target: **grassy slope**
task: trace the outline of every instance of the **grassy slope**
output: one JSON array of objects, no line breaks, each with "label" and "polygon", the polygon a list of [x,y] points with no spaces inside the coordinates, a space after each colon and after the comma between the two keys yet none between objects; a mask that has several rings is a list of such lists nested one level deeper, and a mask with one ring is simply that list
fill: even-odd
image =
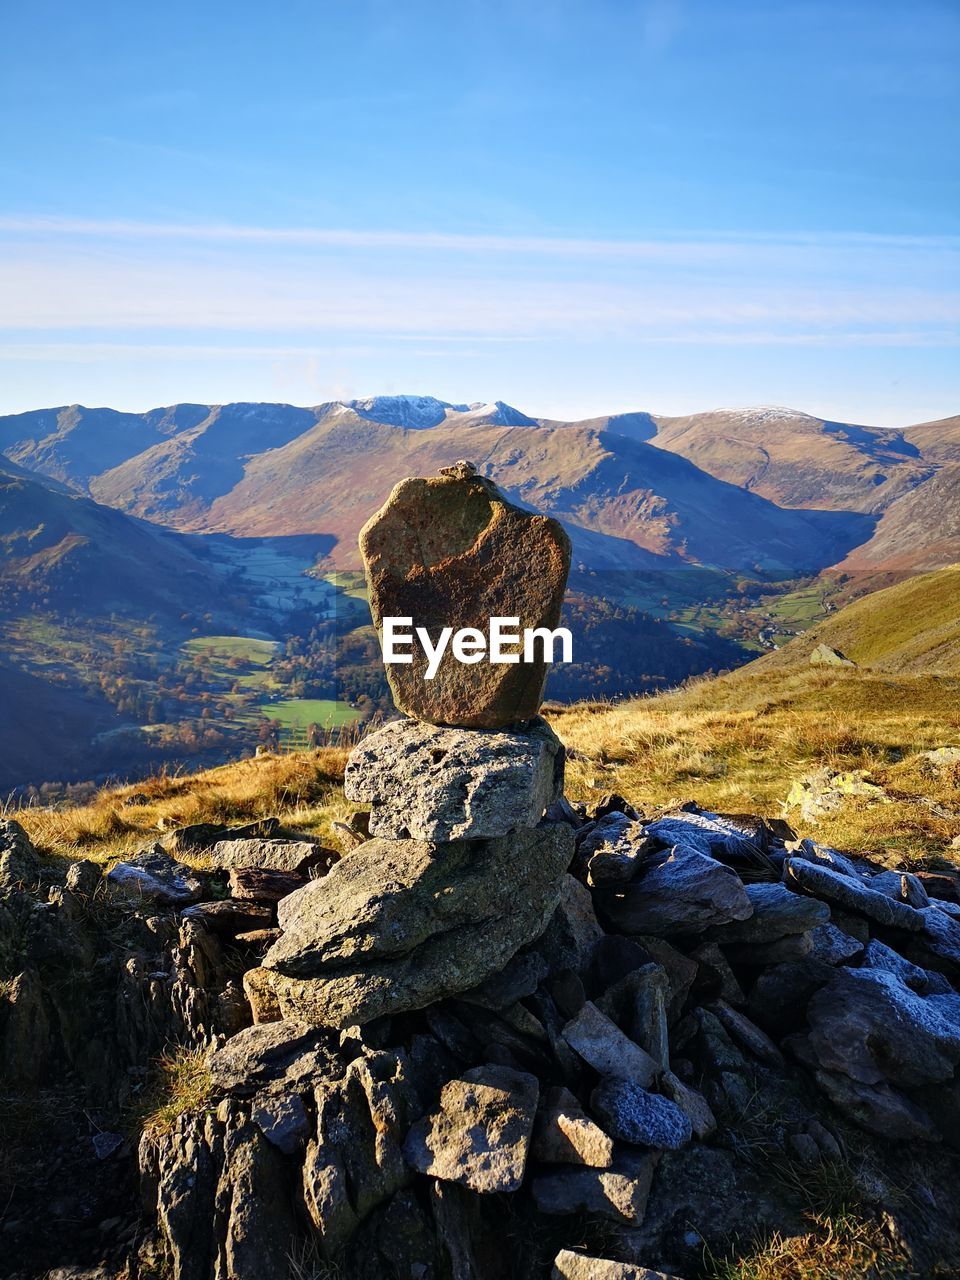
[{"label": "grassy slope", "polygon": [[[842,810],[802,833],[846,849],[884,852],[892,860],[937,862],[960,831],[960,766],[935,766],[923,754],[933,748],[960,744],[960,663],[956,639],[960,575],[960,566],[910,581],[852,604],[781,650],[719,679],[697,681],[670,693],[617,705],[585,704],[551,710],[550,718],[570,749],[567,793],[590,802],[606,791],[618,791],[647,809],[689,798],[714,809],[778,815],[793,781],[816,769],[864,770],[887,791],[887,804],[849,799]],[[346,752],[328,749],[242,761],[190,777],[156,778],[137,786],[102,792],[91,805],[60,813],[26,810],[20,816],[35,839],[49,851],[66,854],[80,850],[103,858],[145,843],[159,828],[203,820],[240,821],[277,812],[290,827],[325,832],[348,811],[338,785]],[[811,667],[809,652],[821,638],[865,663],[858,669]]]}]

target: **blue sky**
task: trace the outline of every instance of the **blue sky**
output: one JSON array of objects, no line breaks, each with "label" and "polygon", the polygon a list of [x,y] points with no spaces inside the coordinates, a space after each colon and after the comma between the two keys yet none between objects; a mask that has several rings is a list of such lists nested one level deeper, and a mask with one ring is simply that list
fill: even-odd
[{"label": "blue sky", "polygon": [[532,413],[567,418],[633,408],[678,413],[731,404],[782,403],[833,417],[895,426],[960,410],[960,6],[955,2],[740,3],[736,0],[458,0],[457,4],[366,0],[129,4],[6,0],[0,25],[0,412],[76,401],[135,409],[182,400],[280,399],[307,404],[341,396],[410,391],[461,401],[503,398]]}]

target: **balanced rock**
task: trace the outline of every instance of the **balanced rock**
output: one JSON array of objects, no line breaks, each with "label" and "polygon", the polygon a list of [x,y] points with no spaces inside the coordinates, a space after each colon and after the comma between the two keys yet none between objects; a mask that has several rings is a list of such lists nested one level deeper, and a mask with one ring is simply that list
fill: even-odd
[{"label": "balanced rock", "polygon": [[516,1191],[522,1184],[537,1107],[539,1088],[536,1076],[497,1065],[485,1065],[466,1072],[462,1078],[450,1080],[442,1089],[438,1110],[413,1125],[403,1146],[406,1161],[419,1172],[464,1185],[479,1193]]},{"label": "balanced rock", "polygon": [[520,828],[537,826],[546,809],[562,795],[564,748],[546,722],[539,718],[523,732],[485,731],[445,728],[409,720],[392,722],[363,740],[351,753],[345,772],[346,799],[371,805],[370,834],[379,837],[443,842],[461,839],[490,839]]},{"label": "balanced rock", "polygon": [[471,989],[501,970],[517,951],[542,933],[560,900],[564,873],[573,853],[572,829],[557,823],[489,841],[458,841],[443,845],[414,841],[371,840],[339,862],[325,878],[313,881],[282,900],[277,911],[283,934],[262,962],[273,973],[272,986],[284,1016],[337,1027],[363,1024],[383,1014],[423,1007],[447,996]]},{"label": "balanced rock", "polygon": [[[359,535],[374,622],[381,636],[384,617],[411,617],[414,627],[424,627],[435,644],[444,628],[474,628],[487,636],[491,617],[517,618],[521,635],[525,628],[557,628],[571,556],[570,540],[558,521],[514,507],[491,481],[462,469],[454,474],[403,480],[395,487],[383,508],[368,521]],[[387,664],[387,675],[396,706],[407,715],[436,724],[475,728],[499,728],[535,717],[539,709],[548,668],[540,645],[532,662],[502,663],[458,661],[448,645],[433,679],[426,679],[427,659],[421,646],[413,644],[411,664]]]}]

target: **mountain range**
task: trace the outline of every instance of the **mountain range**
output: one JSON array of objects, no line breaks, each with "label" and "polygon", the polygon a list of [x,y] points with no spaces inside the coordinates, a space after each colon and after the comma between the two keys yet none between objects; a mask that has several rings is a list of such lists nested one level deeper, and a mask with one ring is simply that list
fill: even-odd
[{"label": "mountain range", "polygon": [[[564,697],[635,692],[749,659],[756,627],[741,625],[744,606],[819,575],[864,589],[960,560],[960,417],[893,430],[840,423],[787,409],[754,407],[671,418],[640,411],[567,422],[533,417],[503,402],[456,405],[427,396],[378,396],[302,408],[283,404],[176,405],[139,414],[71,406],[0,417],[0,689],[22,720],[41,706],[47,727],[89,722],[98,739],[150,717],[161,725],[151,742],[201,740],[227,752],[246,689],[246,733],[257,724],[251,688],[342,699],[332,672],[355,692],[381,697],[357,672],[371,659],[362,619],[342,593],[341,572],[359,570],[358,531],[400,478],[469,458],[519,502],[562,519],[574,542],[571,604],[587,666],[563,674]],[[270,663],[268,681],[244,666],[234,686],[205,669],[190,637],[258,636],[284,645],[289,657]],[[323,620],[336,614],[353,637],[348,658],[323,653]],[[0,786],[25,776],[0,768]],[[112,756],[106,748],[95,757],[106,769]]]}]

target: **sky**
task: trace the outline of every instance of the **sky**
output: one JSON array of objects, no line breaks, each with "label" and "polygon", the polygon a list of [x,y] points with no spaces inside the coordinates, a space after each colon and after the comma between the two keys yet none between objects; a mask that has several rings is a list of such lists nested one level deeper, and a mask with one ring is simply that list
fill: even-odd
[{"label": "sky", "polygon": [[137,410],[180,401],[282,400],[301,405],[370,394],[425,393],[456,402],[504,400],[533,415],[570,419],[628,410],[681,414],[729,405],[782,404],[840,420],[893,426],[960,413],[960,1],[672,0],[334,0],[166,0],[163,5],[65,0],[3,0],[0,24],[0,413],[73,403]]}]

